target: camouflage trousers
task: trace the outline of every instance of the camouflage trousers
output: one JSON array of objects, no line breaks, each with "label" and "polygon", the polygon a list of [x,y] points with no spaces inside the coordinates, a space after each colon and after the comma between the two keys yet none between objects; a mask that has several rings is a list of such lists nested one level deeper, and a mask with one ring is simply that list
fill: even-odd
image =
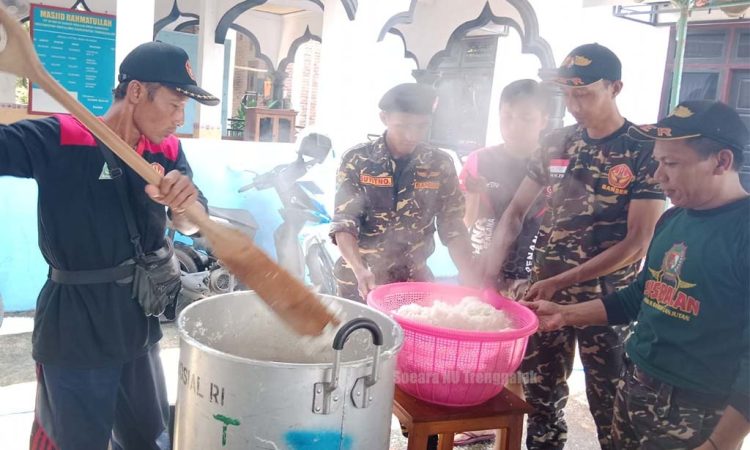
[{"label": "camouflage trousers", "polygon": [[623,358],[623,340],[627,331],[626,327],[591,326],[587,327],[567,327],[553,332],[539,333],[531,336],[521,368],[522,372],[535,374],[523,385],[526,401],[535,409],[528,417],[526,446],[530,450],[544,450],[562,449],[567,439],[567,427],[563,411],[568,399],[569,392],[567,380],[573,369],[576,341],[585,371],[586,392],[590,411],[596,424],[598,439],[602,449],[612,449],[611,428],[616,385],[620,378]]},{"label": "camouflage trousers", "polygon": [[634,449],[653,450],[692,449],[705,442],[720,419],[726,403],[716,399],[706,398],[707,394],[687,392],[652,379],[629,363],[617,389],[614,412],[613,437],[615,448],[626,450]]},{"label": "camouflage trousers", "polygon": [[[429,268],[423,265],[421,269],[412,269],[408,267],[393,265],[387,268],[377,268],[369,267],[375,277],[375,281],[377,285],[408,281],[431,281],[435,278]],[[339,258],[335,264],[334,269],[334,276],[337,286],[337,296],[363,303],[366,303],[359,293],[358,287],[358,283],[353,271],[343,258]]]}]

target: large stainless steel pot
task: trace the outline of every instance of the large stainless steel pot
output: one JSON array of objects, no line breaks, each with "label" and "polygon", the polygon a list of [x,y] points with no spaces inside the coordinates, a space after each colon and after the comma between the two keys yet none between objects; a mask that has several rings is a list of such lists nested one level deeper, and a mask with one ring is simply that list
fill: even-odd
[{"label": "large stainless steel pot", "polygon": [[304,350],[312,345],[293,333],[275,317],[264,303],[253,292],[239,292],[209,298],[190,305],[181,315],[178,322],[181,339],[174,449],[179,450],[235,449],[282,450],[383,450],[388,449],[396,356],[402,345],[403,337],[401,329],[392,319],[365,305],[334,297],[323,296],[343,309],[344,323],[333,340],[314,355]]}]

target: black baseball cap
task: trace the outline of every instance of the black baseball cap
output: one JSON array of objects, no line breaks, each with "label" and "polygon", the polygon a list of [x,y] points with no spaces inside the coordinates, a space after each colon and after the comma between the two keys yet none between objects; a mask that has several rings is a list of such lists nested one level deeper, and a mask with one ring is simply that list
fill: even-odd
[{"label": "black baseball cap", "polygon": [[628,133],[633,138],[643,140],[672,140],[696,137],[704,137],[740,151],[750,142],[750,134],[746,126],[735,109],[721,102],[701,100],[683,101],[666,117],[654,124],[631,126]]},{"label": "black baseball cap", "polygon": [[431,87],[423,84],[415,83],[404,83],[396,86],[387,91],[380,100],[378,105],[381,110],[385,112],[398,112],[422,115],[431,115],[434,111],[437,104],[437,92]]},{"label": "black baseball cap", "polygon": [[558,69],[556,78],[552,81],[559,85],[573,87],[583,87],[603,80],[617,81],[621,80],[622,67],[619,58],[609,49],[597,43],[592,43],[579,46],[569,53]]},{"label": "black baseball cap", "polygon": [[179,47],[159,41],[143,43],[135,48],[125,57],[120,65],[118,80],[120,82],[135,80],[143,82],[156,82],[171,88],[184,95],[194,99],[203,104],[211,106],[216,105],[220,102],[218,98],[199,87],[197,85],[187,53]]}]

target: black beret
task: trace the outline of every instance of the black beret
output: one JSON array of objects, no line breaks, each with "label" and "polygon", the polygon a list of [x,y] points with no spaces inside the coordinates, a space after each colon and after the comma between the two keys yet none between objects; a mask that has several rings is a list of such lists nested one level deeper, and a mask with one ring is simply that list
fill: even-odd
[{"label": "black beret", "polygon": [[426,115],[431,115],[436,104],[437,94],[435,90],[431,87],[426,85],[415,83],[405,83],[396,86],[387,91],[381,99],[378,105],[381,110],[385,112],[396,112]]}]

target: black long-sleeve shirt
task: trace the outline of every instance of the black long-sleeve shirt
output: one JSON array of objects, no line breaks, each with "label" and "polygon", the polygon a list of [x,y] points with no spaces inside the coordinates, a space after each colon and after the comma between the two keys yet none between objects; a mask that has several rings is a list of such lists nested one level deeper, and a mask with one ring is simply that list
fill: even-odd
[{"label": "black long-sleeve shirt", "polygon": [[[57,269],[71,271],[112,268],[135,255],[115,183],[93,136],[80,122],[68,115],[58,115],[38,120],[27,120],[0,127],[0,176],[5,175],[35,179],[38,186],[38,228],[40,249],[47,263]],[[90,368],[122,363],[142,353],[162,336],[157,318],[145,316],[138,303],[131,295],[132,284],[118,282],[84,285],[62,285],[47,279],[37,300],[33,338],[33,356],[38,362],[69,367]],[[134,171],[121,162],[121,167],[128,184],[131,204],[144,251],[154,251],[164,244],[166,216],[164,206],[153,202],[144,191],[145,183]],[[142,137],[136,150],[162,174],[177,169],[191,177],[192,173],[177,137],[170,136],[158,145]],[[12,216],[2,220],[13,220]]]}]

